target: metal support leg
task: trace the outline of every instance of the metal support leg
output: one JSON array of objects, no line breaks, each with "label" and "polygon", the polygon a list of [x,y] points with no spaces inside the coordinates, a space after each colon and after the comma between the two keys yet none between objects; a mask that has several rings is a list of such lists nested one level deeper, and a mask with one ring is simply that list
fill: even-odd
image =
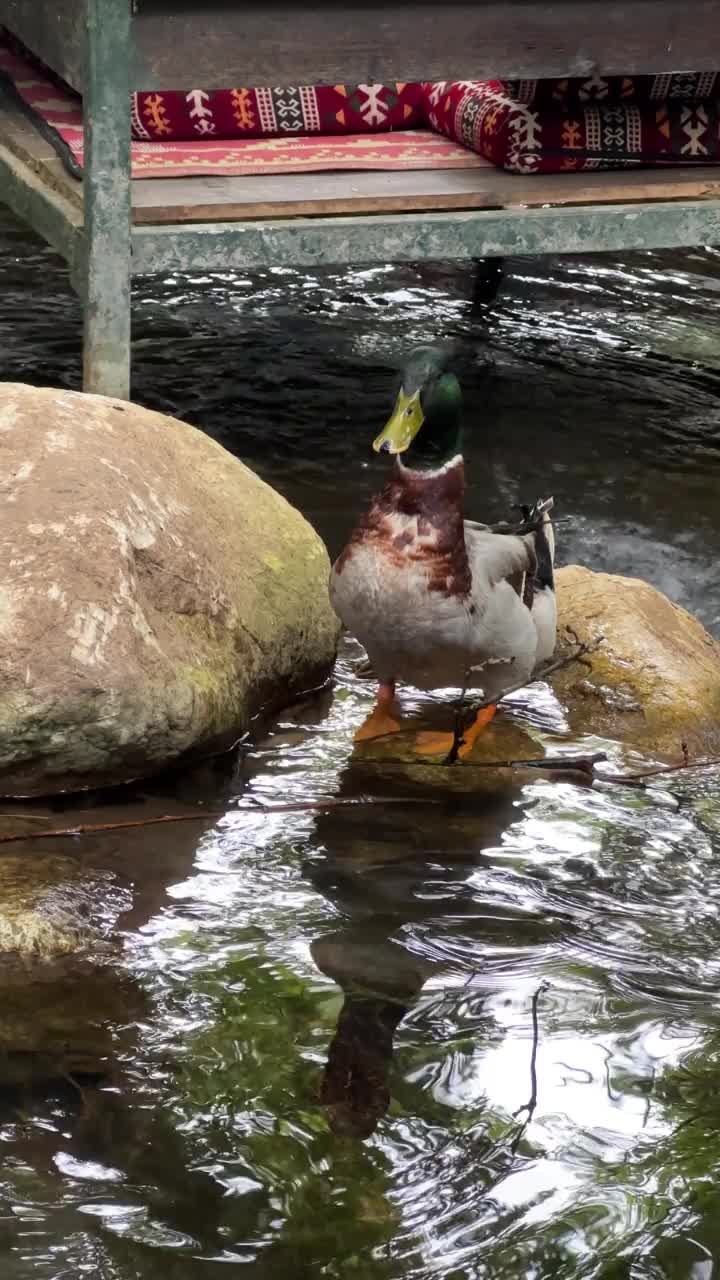
[{"label": "metal support leg", "polygon": [[130,0],[86,0],[86,62],[84,108],[85,163],[84,186],[86,278],[85,283],[84,390],[105,395],[130,398],[130,290],[131,224],[130,170]]},{"label": "metal support leg", "polygon": [[503,259],[491,258],[473,260],[474,271],[472,309],[474,313],[481,312],[487,304],[495,301],[503,276]]}]

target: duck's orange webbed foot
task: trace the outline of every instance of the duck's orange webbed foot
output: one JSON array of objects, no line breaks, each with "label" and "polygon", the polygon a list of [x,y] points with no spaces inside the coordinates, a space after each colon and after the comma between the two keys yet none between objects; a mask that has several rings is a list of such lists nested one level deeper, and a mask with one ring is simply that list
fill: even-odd
[{"label": "duck's orange webbed foot", "polygon": [[[415,743],[418,754],[448,756],[452,750],[455,743],[455,738],[454,734],[429,731],[422,731],[417,734]],[[466,758],[471,752],[477,738],[489,724],[495,716],[497,709],[496,704],[483,708],[479,711],[473,723],[462,732],[462,743],[457,753],[459,758]]]},{"label": "duck's orange webbed foot", "polygon": [[353,737],[356,742],[368,741],[400,731],[401,723],[399,716],[395,712],[394,700],[395,696],[395,684],[391,682],[379,684],[375,705],[372,711]]}]

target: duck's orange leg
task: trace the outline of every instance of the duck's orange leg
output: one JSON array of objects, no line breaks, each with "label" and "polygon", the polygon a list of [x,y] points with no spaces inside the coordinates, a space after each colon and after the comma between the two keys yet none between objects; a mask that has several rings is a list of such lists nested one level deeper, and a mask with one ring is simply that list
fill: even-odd
[{"label": "duck's orange leg", "polygon": [[[416,736],[416,748],[419,754],[438,755],[448,756],[453,747],[455,739],[454,734],[428,731],[421,731]],[[496,714],[497,706],[491,705],[480,710],[472,724],[462,732],[462,744],[458,751],[458,757],[463,758],[470,754],[477,738],[492,720]]]},{"label": "duck's orange leg", "polygon": [[399,731],[401,724],[399,717],[393,714],[395,694],[395,682],[384,682],[379,685],[373,710],[354,736],[355,741],[366,741]]}]

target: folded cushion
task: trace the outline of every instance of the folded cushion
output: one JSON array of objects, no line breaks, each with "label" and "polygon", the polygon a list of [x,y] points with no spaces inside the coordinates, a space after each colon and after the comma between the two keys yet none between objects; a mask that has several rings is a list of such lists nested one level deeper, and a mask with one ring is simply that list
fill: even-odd
[{"label": "folded cushion", "polygon": [[426,111],[432,127],[475,151],[498,166],[512,172],[527,174],[702,162],[709,163],[720,159],[720,100],[685,101],[681,98],[642,102],[619,100],[531,104],[509,95],[507,83],[499,81],[476,82],[441,82],[425,86]]},{"label": "folded cushion", "polygon": [[602,77],[597,74],[583,78],[502,81],[503,89],[507,96],[525,104],[540,107],[562,107],[573,104],[578,105],[627,102],[637,104],[684,101],[691,102],[720,98],[720,74],[715,72],[687,72],[629,77],[624,76]]},{"label": "folded cushion", "polygon": [[273,88],[139,92],[133,94],[132,111],[133,139],[140,141],[191,141],[270,137],[316,134],[330,135],[387,132],[391,130],[417,127],[422,121],[422,88],[420,84],[393,83],[369,85]]}]

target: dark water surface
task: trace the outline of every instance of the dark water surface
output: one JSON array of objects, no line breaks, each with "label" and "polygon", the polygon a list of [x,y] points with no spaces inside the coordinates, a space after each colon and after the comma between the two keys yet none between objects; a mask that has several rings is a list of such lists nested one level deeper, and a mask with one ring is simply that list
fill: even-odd
[{"label": "dark water surface", "polygon": [[[209,808],[206,821],[54,843],[51,852],[99,880],[97,930],[123,940],[77,962],[10,975],[0,997],[0,1059],[17,1065],[19,1085],[0,1089],[0,1277],[47,1280],[208,1280],[225,1275],[435,1280],[712,1280],[720,1266],[720,781],[710,773],[643,793],[540,780],[486,792],[475,773],[404,762],[380,765],[351,745],[373,691],[352,672],[358,653],[347,644],[332,691],[290,710],[232,767],[195,773],[82,813],[85,822]],[[135,397],[204,427],[288,494],[336,551],[383,468],[368,449],[391,395],[392,371],[409,343],[441,337],[460,342],[468,406],[469,514],[501,518],[512,502],[552,490],[563,517],[560,559],[647,577],[720,633],[720,327],[720,254],[703,251],[511,263],[496,303],[472,309],[469,275],[454,266],[148,281],[136,292]],[[0,372],[4,379],[78,386],[80,313],[55,258],[9,226],[0,236]],[[540,691],[497,720],[491,748],[506,756],[529,738],[573,748],[550,696]],[[238,812],[253,798],[269,804],[368,794],[404,803],[269,816]],[[82,1066],[92,1028],[106,1036],[107,1076],[95,1082]],[[536,1106],[532,1100],[533,1005],[538,1021]]]}]

